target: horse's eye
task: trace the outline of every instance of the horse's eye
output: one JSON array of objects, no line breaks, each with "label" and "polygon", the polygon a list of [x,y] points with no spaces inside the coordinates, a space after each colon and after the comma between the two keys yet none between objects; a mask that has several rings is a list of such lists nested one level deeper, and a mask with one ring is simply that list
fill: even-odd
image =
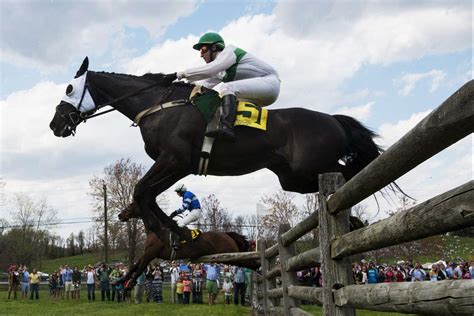
[{"label": "horse's eye", "polygon": [[66,89],[66,95],[69,96],[72,94],[73,90],[73,86],[70,84],[69,84]]}]

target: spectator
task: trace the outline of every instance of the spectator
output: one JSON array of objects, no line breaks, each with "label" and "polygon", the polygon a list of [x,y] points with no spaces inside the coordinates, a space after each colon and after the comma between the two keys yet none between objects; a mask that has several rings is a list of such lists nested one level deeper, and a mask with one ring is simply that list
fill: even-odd
[{"label": "spectator", "polygon": [[203,269],[202,264],[196,264],[193,269],[192,276],[192,303],[201,304],[203,304],[203,280],[205,276],[205,272]]},{"label": "spectator", "polygon": [[471,280],[472,279],[474,279],[474,261],[473,259],[470,263],[469,272]]},{"label": "spectator", "polygon": [[245,293],[246,303],[247,305],[251,305],[252,299],[252,285],[253,287],[252,276],[253,272],[250,268],[246,268],[245,272],[246,284],[246,289]]},{"label": "spectator", "polygon": [[[353,264],[353,268],[352,269],[354,284],[362,284],[363,274],[362,275],[362,270],[361,266],[357,264]],[[321,287],[319,286],[313,285],[317,287]],[[314,284],[314,280],[313,283]]]},{"label": "spectator", "polygon": [[183,304],[184,287],[183,280],[183,276],[180,276],[177,281],[176,284],[176,292],[178,303],[179,304]]},{"label": "spectator", "polygon": [[191,291],[192,284],[188,277],[189,276],[184,276],[183,281],[183,304],[188,304],[190,303],[190,299]]},{"label": "spectator", "polygon": [[425,279],[426,274],[422,268],[420,263],[418,261],[415,266],[411,271],[412,281],[424,281]]},{"label": "spectator", "polygon": [[380,267],[379,265],[377,279],[377,283],[384,283],[386,278],[385,271],[385,270],[384,266],[381,265]]},{"label": "spectator", "polygon": [[60,298],[64,299],[64,280],[62,276],[65,270],[65,269],[63,265],[61,265],[58,271],[58,280],[57,293],[57,297]]},{"label": "spectator", "polygon": [[179,277],[179,273],[180,271],[177,265],[176,261],[172,261],[170,270],[171,282],[171,301],[172,303],[176,303],[176,283]]},{"label": "spectator", "polygon": [[57,299],[58,297],[58,280],[59,276],[57,271],[55,269],[51,275],[49,279],[49,285],[50,295],[51,299]]},{"label": "spectator", "polygon": [[86,269],[86,279],[87,289],[88,301],[95,301],[95,285],[97,281],[97,279],[95,271],[91,265],[88,265]]},{"label": "spectator", "polygon": [[9,287],[8,294],[8,299],[10,299],[11,295],[12,291],[13,293],[13,299],[17,300],[18,285],[19,287],[20,281],[20,275],[18,271],[17,265],[13,265],[9,268],[8,273],[8,283]]},{"label": "spectator", "polygon": [[144,289],[145,279],[145,274],[144,272],[137,278],[137,282],[135,288],[135,304],[140,304],[142,301]]},{"label": "spectator", "polygon": [[64,287],[66,295],[66,298],[69,299],[70,292],[72,298],[72,274],[73,272],[68,265],[65,265],[64,270],[61,274],[61,276],[63,279]]},{"label": "spectator", "polygon": [[234,275],[233,271],[231,271],[229,266],[228,265],[224,265],[223,274],[222,272],[222,276],[225,280],[226,277],[229,278],[230,282],[233,282],[234,280]]},{"label": "spectator", "polygon": [[453,277],[453,271],[455,266],[453,262],[448,261],[447,263],[446,274],[448,279],[452,279]]},{"label": "spectator", "polygon": [[440,281],[445,279],[445,275],[443,274],[439,268],[439,265],[435,263],[434,265],[433,263],[429,273],[429,277],[431,281]]},{"label": "spectator", "polygon": [[378,272],[375,266],[371,261],[369,264],[369,268],[367,272],[367,280],[368,284],[374,284],[378,282]]},{"label": "spectator", "polygon": [[21,277],[21,298],[23,299],[27,299],[28,294],[29,290],[29,275],[28,268],[25,266],[24,265],[22,270]]},{"label": "spectator", "polygon": [[110,302],[110,273],[111,273],[110,269],[107,265],[106,263],[103,263],[96,273],[100,281],[101,299],[104,302],[106,297],[108,302],[109,300]]},{"label": "spectator", "polygon": [[78,266],[75,266],[72,275],[72,290],[73,288],[72,297],[74,299],[80,299],[80,293],[81,277],[81,273],[78,268]]},{"label": "spectator", "polygon": [[[117,278],[113,285],[113,290],[116,296],[117,302],[118,303],[124,301],[124,286],[123,282],[118,282],[118,280],[122,277],[123,273],[123,272],[119,270],[118,273]],[[112,300],[113,301],[114,301],[113,297]]]},{"label": "spectator", "polygon": [[383,282],[388,283],[395,282],[396,280],[395,274],[393,270],[392,266],[388,266],[386,271],[385,274],[385,281]]},{"label": "spectator", "polygon": [[442,278],[443,280],[448,278],[446,271],[446,266],[444,265],[442,261],[441,260],[438,264],[439,269],[441,274],[443,275]]},{"label": "spectator", "polygon": [[111,290],[111,301],[114,301],[116,296],[117,291],[116,289],[116,285],[120,278],[120,275],[119,266],[117,263],[114,268],[111,272],[109,276],[110,280]]},{"label": "spectator", "polygon": [[234,304],[237,305],[239,304],[239,297],[241,306],[245,305],[245,270],[244,268],[235,266],[233,271],[234,279]]},{"label": "spectator", "polygon": [[154,297],[153,299],[155,302],[160,304],[163,303],[162,291],[163,285],[163,272],[160,267],[159,264],[156,264],[153,273],[153,281],[152,281],[154,292]]},{"label": "spectator", "polygon": [[[312,286],[315,287],[322,287],[322,275],[319,267],[314,267],[311,271],[312,282]],[[247,285],[248,287],[248,284]]]},{"label": "spectator", "polygon": [[361,274],[362,272],[362,279],[361,284],[367,284],[368,281],[367,276],[367,266],[364,264],[362,267]]},{"label": "spectator", "polygon": [[462,264],[458,265],[454,264],[453,265],[452,279],[462,279]]},{"label": "spectator", "polygon": [[32,272],[30,275],[30,299],[33,300],[34,296],[38,301],[39,297],[39,291],[40,277],[35,268],[33,268]]},{"label": "spectator", "polygon": [[150,264],[147,268],[145,275],[145,285],[147,302],[152,301],[154,296],[153,281],[154,278],[153,271],[154,270],[152,266]]},{"label": "spectator", "polygon": [[468,269],[467,263],[463,263],[462,268],[462,279],[471,279],[469,268]]},{"label": "spectator", "polygon": [[230,281],[229,277],[225,277],[224,280],[222,288],[222,292],[224,292],[224,304],[226,304],[230,305],[232,296],[233,288],[232,282]]},{"label": "spectator", "polygon": [[395,274],[396,282],[404,282],[405,280],[406,274],[403,268],[399,265],[398,264]]},{"label": "spectator", "polygon": [[205,265],[206,277],[206,288],[208,292],[208,302],[210,306],[214,305],[217,295],[218,288],[217,283],[218,278],[220,274],[220,267],[216,265],[216,263],[212,261],[210,265]]}]

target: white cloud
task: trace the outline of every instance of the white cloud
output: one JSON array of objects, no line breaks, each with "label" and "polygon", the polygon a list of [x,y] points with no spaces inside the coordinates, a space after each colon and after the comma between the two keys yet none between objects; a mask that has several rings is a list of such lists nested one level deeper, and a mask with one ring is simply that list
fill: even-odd
[{"label": "white cloud", "polygon": [[168,26],[174,24],[178,18],[191,14],[196,8],[196,1],[178,1],[156,2],[143,0],[139,1],[59,1],[51,2],[31,1],[1,1],[0,5],[2,36],[1,46],[2,54],[2,60],[24,67],[32,67],[47,72],[61,67],[75,56],[82,56],[92,53],[101,55],[112,49],[119,51],[127,49],[121,45],[117,46],[116,38],[123,38],[125,27],[134,28],[144,28],[156,39],[162,35]]},{"label": "white cloud", "polygon": [[370,116],[372,108],[374,104],[374,102],[367,102],[369,103],[360,106],[350,107],[344,107],[340,108],[335,111],[336,113],[351,116],[357,119],[362,121],[367,120]]},{"label": "white cloud", "polygon": [[[470,10],[465,10],[465,5],[437,5],[428,3],[418,6],[390,5],[388,9],[377,3],[370,2],[366,5],[360,3],[340,2],[336,4],[303,1],[283,2],[278,3],[272,15],[263,15],[245,16],[230,22],[220,30],[213,30],[220,32],[227,41],[242,48],[273,65],[279,73],[282,80],[280,98],[272,108],[300,106],[327,112],[346,99],[340,89],[341,85],[356,74],[364,64],[379,64],[384,65],[434,54],[443,54],[448,52],[459,51],[469,47],[471,32],[470,26],[471,16]],[[133,59],[124,66],[128,72],[140,74],[148,71],[159,72],[171,72],[202,64],[198,53],[190,48],[200,34],[193,34],[175,41],[170,40],[155,46],[147,53]],[[435,91],[443,78],[443,73],[429,75],[433,79],[431,89]]]},{"label": "white cloud", "polygon": [[433,70],[427,72],[421,73],[412,73],[403,75],[402,77],[394,80],[395,84],[401,87],[398,93],[403,96],[406,96],[411,93],[418,83],[423,80],[431,80],[431,85],[429,91],[432,92],[436,91],[446,76],[446,73],[440,70],[433,69]]},{"label": "white cloud", "polygon": [[430,113],[431,113],[431,110],[426,111],[412,114],[409,118],[405,120],[401,120],[395,123],[389,123],[391,122],[384,123],[380,126],[377,133],[381,138],[381,145],[386,148],[392,145],[397,141]]}]

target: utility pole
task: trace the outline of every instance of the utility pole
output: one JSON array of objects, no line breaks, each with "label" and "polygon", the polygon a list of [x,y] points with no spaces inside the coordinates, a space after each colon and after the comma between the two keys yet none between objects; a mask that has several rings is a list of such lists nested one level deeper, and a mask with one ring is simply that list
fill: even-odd
[{"label": "utility pole", "polygon": [[104,202],[104,229],[105,249],[105,262],[108,262],[108,230],[107,211],[107,189],[105,181],[103,181]]}]

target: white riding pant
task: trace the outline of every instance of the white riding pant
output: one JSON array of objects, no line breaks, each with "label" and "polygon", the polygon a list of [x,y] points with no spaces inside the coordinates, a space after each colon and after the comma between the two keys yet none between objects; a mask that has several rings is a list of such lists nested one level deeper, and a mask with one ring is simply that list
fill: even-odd
[{"label": "white riding pant", "polygon": [[213,87],[213,90],[217,91],[221,97],[230,94],[235,95],[237,99],[248,101],[260,106],[267,106],[276,101],[280,91],[280,79],[275,75],[271,74],[264,77],[258,77],[233,81],[227,82],[222,82]]},{"label": "white riding pant", "polygon": [[201,212],[201,209],[194,209],[192,212],[186,211],[179,216],[183,216],[179,219],[177,221],[178,226],[183,227],[187,225],[196,221],[198,221],[200,212]]}]

